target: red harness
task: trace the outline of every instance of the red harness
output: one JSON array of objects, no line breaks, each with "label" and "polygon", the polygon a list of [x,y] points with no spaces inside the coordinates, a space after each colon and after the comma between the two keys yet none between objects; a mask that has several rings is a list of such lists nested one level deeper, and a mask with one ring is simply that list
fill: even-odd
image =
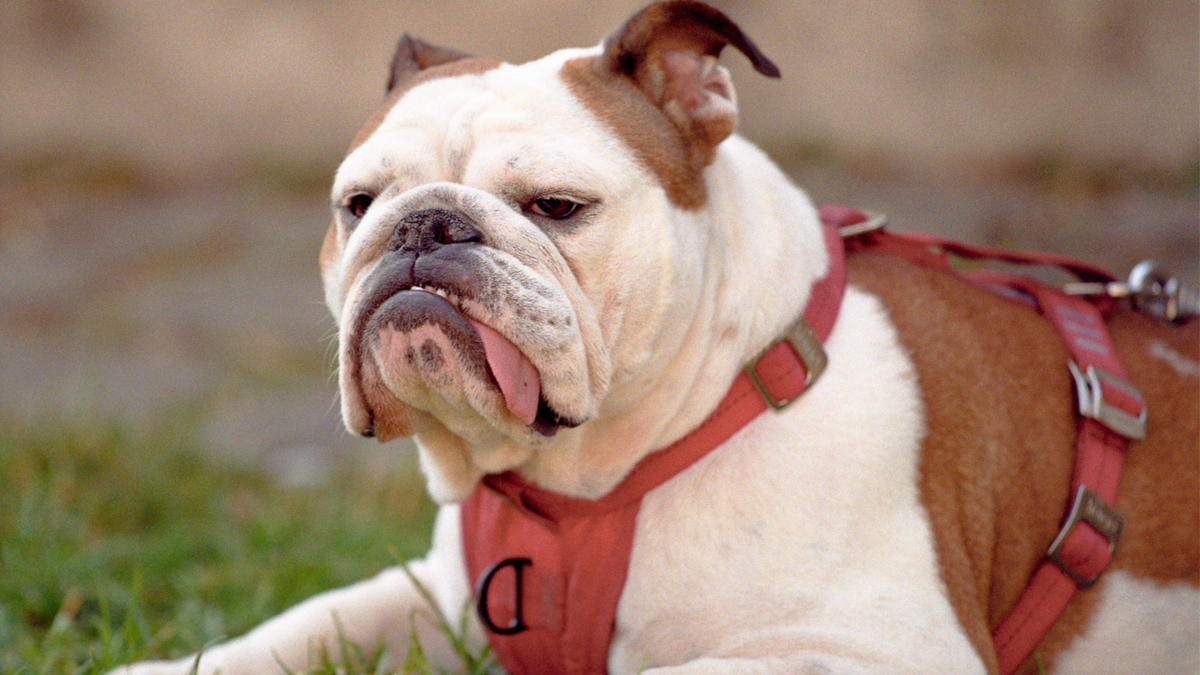
[{"label": "red harness", "polygon": [[918,234],[896,234],[881,229],[858,210],[829,205],[820,209],[832,269],[814,288],[811,301],[793,328],[736,377],[727,395],[701,426],[677,442],[644,458],[613,491],[596,501],[565,497],[539,488],[512,472],[488,476],[461,508],[466,570],[476,584],[477,609],[496,655],[510,675],[604,675],[619,597],[625,581],[641,497],[696,462],[769,407],[783,408],[817,379],[826,364],[822,344],[836,320],[845,284],[844,250],[874,250],[896,254],[943,270],[1037,308],[1053,322],[1066,342],[1080,394],[1081,422],[1072,490],[1077,495],[1063,528],[1014,610],[993,635],[1003,674],[1011,673],[1031,652],[1077,590],[1091,585],[1110,564],[1121,528],[1121,517],[1109,505],[1115,497],[1126,438],[1144,434],[1144,405],[1138,391],[1127,384],[1100,313],[1107,308],[1017,276],[979,272],[966,275],[951,268],[947,255],[1061,266],[1086,281],[1112,282],[1108,272],[1061,256],[1018,253],[968,245]]}]

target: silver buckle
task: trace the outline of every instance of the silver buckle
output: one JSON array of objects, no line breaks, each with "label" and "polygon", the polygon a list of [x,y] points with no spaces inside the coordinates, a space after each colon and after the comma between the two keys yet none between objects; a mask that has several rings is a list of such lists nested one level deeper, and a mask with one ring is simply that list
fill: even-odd
[{"label": "silver buckle", "polygon": [[[805,390],[813,384],[824,371],[828,363],[828,357],[819,339],[802,315],[789,329],[782,339],[790,343],[805,366],[807,371]],[[747,374],[767,403],[776,410],[783,409],[797,398],[777,400],[767,390],[755,371],[754,366],[766,351],[774,347],[780,341],[776,341],[752,360],[744,369]]]},{"label": "silver buckle", "polygon": [[[1137,440],[1144,439],[1146,434],[1146,406],[1139,390],[1131,384],[1091,365],[1087,369],[1086,373],[1081,371],[1075,361],[1069,361],[1068,365],[1076,385],[1080,415],[1097,420],[1111,430],[1127,438]],[[1141,403],[1141,413],[1135,416],[1118,407],[1111,405],[1104,400],[1102,384],[1107,384],[1129,394]]]},{"label": "silver buckle", "polygon": [[1061,559],[1061,552],[1067,538],[1076,525],[1082,522],[1089,524],[1108,541],[1111,564],[1123,527],[1123,518],[1120,513],[1092,490],[1085,485],[1081,485],[1078,489],[1067,520],[1048,550],[1047,557],[1070,577],[1080,589],[1087,589],[1096,583],[1107,568],[1090,577],[1083,576]]}]

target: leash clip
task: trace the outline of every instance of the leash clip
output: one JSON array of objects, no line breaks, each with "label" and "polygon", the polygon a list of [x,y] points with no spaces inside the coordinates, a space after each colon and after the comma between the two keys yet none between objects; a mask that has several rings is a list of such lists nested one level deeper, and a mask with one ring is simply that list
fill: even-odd
[{"label": "leash clip", "polygon": [[1135,266],[1130,273],[1128,284],[1131,291],[1134,305],[1140,310],[1162,320],[1173,321],[1200,313],[1200,297],[1194,291],[1183,286],[1177,278],[1169,275],[1149,259]]},{"label": "leash clip", "polygon": [[1169,275],[1153,261],[1147,260],[1139,263],[1132,268],[1127,281],[1069,283],[1064,286],[1064,291],[1069,295],[1084,295],[1109,297],[1114,299],[1129,298],[1136,309],[1161,320],[1174,321],[1188,318],[1200,314],[1200,294],[1190,288],[1183,286],[1177,278]]}]

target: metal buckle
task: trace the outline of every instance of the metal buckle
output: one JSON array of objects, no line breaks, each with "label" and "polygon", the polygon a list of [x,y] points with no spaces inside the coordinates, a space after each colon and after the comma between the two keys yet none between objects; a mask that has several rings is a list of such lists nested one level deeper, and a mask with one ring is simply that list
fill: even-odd
[{"label": "metal buckle", "polygon": [[1092,576],[1086,577],[1078,573],[1060,557],[1065,542],[1074,527],[1081,522],[1089,524],[1108,541],[1111,564],[1123,527],[1123,518],[1120,513],[1092,490],[1085,485],[1081,485],[1078,489],[1067,520],[1048,550],[1047,557],[1070,577],[1080,589],[1087,589],[1096,583],[1109,566]]},{"label": "metal buckle", "polygon": [[[807,371],[805,390],[813,384],[824,371],[828,363],[828,357],[819,339],[802,315],[789,329],[782,339],[789,342],[805,366]],[[767,403],[776,410],[783,409],[799,396],[788,399],[777,400],[767,390],[755,371],[754,367],[763,354],[781,341],[776,341],[752,360],[744,369],[747,374]]]},{"label": "metal buckle", "polygon": [[[1074,361],[1069,361],[1068,365],[1076,385],[1080,415],[1096,420],[1111,430],[1127,438],[1137,440],[1144,439],[1146,434],[1146,405],[1138,389],[1131,384],[1089,364],[1085,374]],[[1103,384],[1109,385],[1127,393],[1141,403],[1141,413],[1135,416],[1120,408],[1105,402],[1103,394]]]}]

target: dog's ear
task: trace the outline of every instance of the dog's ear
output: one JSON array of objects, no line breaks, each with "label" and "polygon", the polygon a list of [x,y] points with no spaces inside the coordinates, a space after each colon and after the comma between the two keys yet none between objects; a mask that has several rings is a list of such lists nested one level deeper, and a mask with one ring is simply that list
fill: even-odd
[{"label": "dog's ear", "polygon": [[398,87],[425,69],[469,58],[468,54],[452,49],[431,44],[406,34],[400,38],[394,55],[386,91],[389,95]]},{"label": "dog's ear", "polygon": [[726,46],[731,45],[743,53],[758,72],[769,77],[779,77],[779,70],[729,18],[713,7],[690,0],[675,0],[651,5],[628,20],[626,24],[606,39],[601,63],[612,72],[631,78],[692,142],[712,152],[719,143],[734,132],[737,120],[736,99],[728,72],[717,64],[717,58]]}]

